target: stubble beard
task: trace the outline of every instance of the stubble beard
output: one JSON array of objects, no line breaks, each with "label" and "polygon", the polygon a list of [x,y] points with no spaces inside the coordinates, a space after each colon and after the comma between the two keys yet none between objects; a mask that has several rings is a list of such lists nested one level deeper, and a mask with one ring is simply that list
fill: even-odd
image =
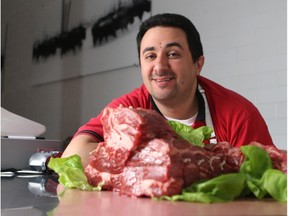
[{"label": "stubble beard", "polygon": [[171,90],[170,90],[163,88],[162,90],[164,91],[160,92],[159,91],[159,90],[156,91],[152,89],[150,93],[154,100],[156,100],[164,104],[174,103],[174,101],[178,99],[177,98],[176,89],[175,88]]}]

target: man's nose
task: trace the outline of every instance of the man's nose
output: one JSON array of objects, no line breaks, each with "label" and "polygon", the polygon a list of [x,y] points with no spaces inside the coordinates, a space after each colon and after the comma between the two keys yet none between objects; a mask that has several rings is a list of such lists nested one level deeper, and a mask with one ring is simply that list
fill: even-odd
[{"label": "man's nose", "polygon": [[169,63],[167,58],[164,57],[166,56],[158,56],[155,62],[154,69],[155,72],[160,72],[167,71],[169,67]]}]

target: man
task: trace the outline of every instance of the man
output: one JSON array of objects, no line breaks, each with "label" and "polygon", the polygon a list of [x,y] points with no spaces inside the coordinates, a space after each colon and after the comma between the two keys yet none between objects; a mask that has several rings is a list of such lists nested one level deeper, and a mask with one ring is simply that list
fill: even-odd
[{"label": "man", "polygon": [[[266,145],[273,145],[273,143],[266,124],[259,112],[253,104],[238,94],[223,87],[201,76],[200,73],[204,63],[203,51],[199,33],[191,22],[183,16],[175,14],[160,14],[151,17],[141,25],[137,38],[138,51],[142,77],[144,84],[131,92],[119,98],[113,100],[108,106],[117,108],[120,105],[127,107],[131,106],[135,108],[139,107],[156,110],[166,118],[172,120],[178,121],[196,128],[203,125],[207,125],[214,128],[215,136],[213,142],[227,141],[233,146],[237,147],[248,144],[253,141]],[[103,141],[103,131],[100,119],[103,112],[95,118],[92,118],[88,123],[80,128],[64,152],[62,157],[66,157],[76,153],[81,157],[83,166],[87,165],[89,157],[89,152],[93,151],[96,147],[98,142]]]}]

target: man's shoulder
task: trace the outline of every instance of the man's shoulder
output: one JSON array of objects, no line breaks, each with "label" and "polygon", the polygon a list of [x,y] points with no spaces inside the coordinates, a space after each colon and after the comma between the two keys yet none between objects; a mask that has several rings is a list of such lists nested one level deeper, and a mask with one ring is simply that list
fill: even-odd
[{"label": "man's shoulder", "polygon": [[242,109],[240,108],[247,109],[252,109],[257,108],[248,99],[238,93],[223,86],[207,78],[200,76],[198,78],[199,85],[204,89],[206,97],[207,97],[208,103],[213,103],[213,106],[218,106],[231,107],[229,108],[235,107],[235,109],[240,110]]},{"label": "man's shoulder", "polygon": [[213,91],[215,93],[216,90],[216,93],[220,93],[224,91],[224,92],[228,91],[232,91],[229,89],[228,89],[225,87],[216,82],[211,80],[207,78],[202,76],[198,76],[198,82],[201,87],[206,91]]},{"label": "man's shoulder", "polygon": [[219,84],[207,78],[200,76],[198,78],[199,85],[204,89],[206,95],[207,94],[212,95],[215,97],[220,97],[226,96],[224,97],[227,101],[228,98],[233,98],[246,100],[248,100],[238,93]]}]

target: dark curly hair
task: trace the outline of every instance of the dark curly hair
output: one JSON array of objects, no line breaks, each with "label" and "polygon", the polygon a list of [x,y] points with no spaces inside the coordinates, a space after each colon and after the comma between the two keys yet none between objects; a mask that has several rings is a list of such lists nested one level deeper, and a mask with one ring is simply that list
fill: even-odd
[{"label": "dark curly hair", "polygon": [[162,14],[154,15],[143,22],[140,27],[136,38],[137,42],[138,56],[140,59],[140,45],[143,37],[147,31],[151,28],[159,26],[166,27],[174,27],[182,29],[185,32],[189,48],[192,55],[192,57],[195,63],[199,58],[199,57],[203,55],[203,50],[199,32],[197,30],[191,21],[185,17],[178,14],[164,13]]}]

